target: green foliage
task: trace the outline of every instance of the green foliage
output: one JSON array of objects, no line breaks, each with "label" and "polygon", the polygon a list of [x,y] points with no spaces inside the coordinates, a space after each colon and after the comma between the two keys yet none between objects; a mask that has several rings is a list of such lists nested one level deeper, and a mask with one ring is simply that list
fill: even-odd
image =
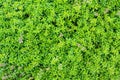
[{"label": "green foliage", "polygon": [[104,0],[1,0],[0,3],[0,80],[40,80],[110,80],[120,80],[120,0],[110,0],[112,1]]}]

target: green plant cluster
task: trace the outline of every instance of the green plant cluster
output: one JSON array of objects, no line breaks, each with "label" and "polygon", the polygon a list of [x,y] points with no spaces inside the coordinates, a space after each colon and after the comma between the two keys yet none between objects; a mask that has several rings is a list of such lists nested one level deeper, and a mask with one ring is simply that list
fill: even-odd
[{"label": "green plant cluster", "polygon": [[0,80],[119,80],[120,78],[120,0],[0,0]]}]

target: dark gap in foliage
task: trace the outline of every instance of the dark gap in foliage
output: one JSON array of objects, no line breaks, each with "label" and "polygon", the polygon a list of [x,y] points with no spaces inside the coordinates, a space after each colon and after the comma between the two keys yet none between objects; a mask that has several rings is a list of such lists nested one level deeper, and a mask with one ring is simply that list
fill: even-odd
[{"label": "dark gap in foliage", "polygon": [[111,54],[110,53],[106,55],[106,59],[109,60],[111,60]]},{"label": "dark gap in foliage", "polygon": [[60,79],[62,75],[59,74],[58,76]]},{"label": "dark gap in foliage", "polygon": [[[92,76],[92,72],[89,70],[88,69],[88,74]],[[93,75],[93,77],[94,77],[94,76]]]},{"label": "dark gap in foliage", "polygon": [[101,47],[101,43],[100,42],[96,42],[95,45],[95,47],[96,49]]},{"label": "dark gap in foliage", "polygon": [[78,26],[77,21],[78,21],[77,17],[74,22],[73,20],[72,23],[73,25]]},{"label": "dark gap in foliage", "polygon": [[120,9],[120,7],[119,7],[115,5],[112,9],[111,11],[116,11]]},{"label": "dark gap in foliage", "polygon": [[62,64],[62,61],[60,60],[59,64]]},{"label": "dark gap in foliage", "polygon": [[116,14],[115,16],[114,14],[114,16],[116,20],[114,22],[119,18],[120,18],[120,16]]},{"label": "dark gap in foliage", "polygon": [[15,33],[18,33],[18,29],[15,29]]},{"label": "dark gap in foliage", "polygon": [[40,68],[44,68],[44,66],[41,62],[38,67]]},{"label": "dark gap in foliage", "polygon": [[8,37],[8,34],[3,34],[3,37],[4,39]]},{"label": "dark gap in foliage", "polygon": [[94,15],[94,18],[97,18],[99,16]]},{"label": "dark gap in foliage", "polygon": [[63,25],[67,26],[67,28],[71,29],[71,25],[68,23],[72,23],[70,21],[67,17],[65,18],[64,19],[65,24]]},{"label": "dark gap in foliage", "polygon": [[90,8],[89,11],[93,11],[93,8]]},{"label": "dark gap in foliage", "polygon": [[46,10],[43,10],[42,12],[42,16],[47,17],[48,13],[47,15]]},{"label": "dark gap in foliage", "polygon": [[42,20],[43,18],[44,17],[39,17],[39,20]]},{"label": "dark gap in foliage", "polygon": [[71,25],[66,27],[68,27],[68,30],[73,28],[72,27]]},{"label": "dark gap in foliage", "polygon": [[[105,54],[103,53],[102,52],[101,57],[102,61],[105,61]],[[102,66],[102,63],[101,64]]]},{"label": "dark gap in foliage", "polygon": [[0,8],[4,5],[0,3]]},{"label": "dark gap in foliage", "polygon": [[113,39],[111,40],[116,41],[116,38],[114,37],[111,38]]},{"label": "dark gap in foliage", "polygon": [[104,26],[104,31],[107,32],[107,30]]},{"label": "dark gap in foliage", "polygon": [[91,8],[90,7],[89,11],[95,13],[93,12],[97,12],[98,13],[100,9],[101,8],[95,8],[97,9]]},{"label": "dark gap in foliage", "polygon": [[42,42],[39,41],[37,44],[39,47],[41,46]]},{"label": "dark gap in foliage", "polygon": [[38,39],[39,39],[39,33],[37,33],[36,35],[35,33],[35,38]]},{"label": "dark gap in foliage", "polygon": [[57,74],[56,74],[52,77],[57,77]]},{"label": "dark gap in foliage", "polygon": [[75,33],[77,30],[74,30]]},{"label": "dark gap in foliage", "polygon": [[20,44],[19,49],[20,50],[25,47],[27,47],[23,44]]},{"label": "dark gap in foliage", "polygon": [[[70,68],[72,61],[70,59],[66,65],[70,70]],[[70,67],[68,67],[68,66],[69,66]]]},{"label": "dark gap in foliage", "polygon": [[56,28],[57,26],[56,21],[52,21],[52,23]]},{"label": "dark gap in foliage", "polygon": [[70,38],[74,37],[73,36],[72,32],[68,32]]},{"label": "dark gap in foliage", "polygon": [[30,31],[27,30],[24,30],[23,33],[26,34]]},{"label": "dark gap in foliage", "polygon": [[5,21],[10,21],[10,18],[6,18],[8,17],[4,18]]},{"label": "dark gap in foliage", "polygon": [[115,68],[120,68],[120,62],[116,62],[115,64]]},{"label": "dark gap in foliage", "polygon": [[[91,25],[90,19],[89,17],[86,21],[88,24],[83,24],[89,26],[90,23]],[[91,27],[92,27],[93,26],[91,26]]]},{"label": "dark gap in foliage", "polygon": [[[45,54],[43,55],[41,55],[41,60],[44,60],[45,58]],[[45,48],[44,47],[44,49],[45,49]],[[42,52],[41,51],[41,53],[42,53]]]},{"label": "dark gap in foliage", "polygon": [[100,8],[96,8],[98,9],[94,9],[95,12],[99,12]]},{"label": "dark gap in foliage", "polygon": [[32,75],[33,74],[29,73],[27,74],[26,75],[27,79],[28,78],[32,77]]},{"label": "dark gap in foliage", "polygon": [[112,11],[110,10],[106,13],[110,15],[111,13],[112,15]]},{"label": "dark gap in foliage", "polygon": [[73,4],[74,2],[74,0],[68,0],[68,4]]},{"label": "dark gap in foliage", "polygon": [[72,75],[70,76],[70,80],[74,80],[72,79],[76,76]]},{"label": "dark gap in foliage", "polygon": [[16,12],[20,11],[20,9],[16,8],[15,10]]},{"label": "dark gap in foliage", "polygon": [[50,40],[54,39],[50,37]]},{"label": "dark gap in foliage", "polygon": [[84,59],[86,58],[85,55],[86,52],[82,51],[83,60]]},{"label": "dark gap in foliage", "polygon": [[[11,27],[9,23],[7,26],[6,24],[6,29],[10,29]],[[10,35],[12,34],[7,34]]]},{"label": "dark gap in foliage", "polygon": [[64,35],[63,38],[64,39],[66,39]]},{"label": "dark gap in foliage", "polygon": [[113,28],[113,32],[116,33],[117,31],[117,29],[115,28]]},{"label": "dark gap in foliage", "polygon": [[84,30],[84,33],[87,33],[88,31],[89,30]]},{"label": "dark gap in foliage", "polygon": [[[99,78],[101,76],[101,72],[100,71],[97,75]],[[101,63],[101,65],[102,65],[102,64]]]},{"label": "dark gap in foliage", "polygon": [[69,17],[66,17],[62,20],[66,21],[68,18]]},{"label": "dark gap in foliage", "polygon": [[23,15],[23,19],[25,19],[29,18],[30,15],[27,13],[26,13]]}]

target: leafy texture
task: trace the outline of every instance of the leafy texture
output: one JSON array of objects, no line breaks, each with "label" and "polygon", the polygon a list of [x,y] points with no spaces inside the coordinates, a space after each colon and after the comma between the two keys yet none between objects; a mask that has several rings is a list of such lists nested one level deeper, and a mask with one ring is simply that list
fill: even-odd
[{"label": "leafy texture", "polygon": [[120,80],[120,0],[62,0],[1,0],[0,3],[0,79],[5,80],[62,80]]}]

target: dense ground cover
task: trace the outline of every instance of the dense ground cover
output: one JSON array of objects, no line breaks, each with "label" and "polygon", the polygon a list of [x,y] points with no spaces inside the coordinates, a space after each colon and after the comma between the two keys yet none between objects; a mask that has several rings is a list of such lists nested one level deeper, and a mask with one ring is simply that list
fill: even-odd
[{"label": "dense ground cover", "polygon": [[0,79],[5,80],[34,80],[32,79],[39,80],[120,80],[120,0],[0,0]]}]

